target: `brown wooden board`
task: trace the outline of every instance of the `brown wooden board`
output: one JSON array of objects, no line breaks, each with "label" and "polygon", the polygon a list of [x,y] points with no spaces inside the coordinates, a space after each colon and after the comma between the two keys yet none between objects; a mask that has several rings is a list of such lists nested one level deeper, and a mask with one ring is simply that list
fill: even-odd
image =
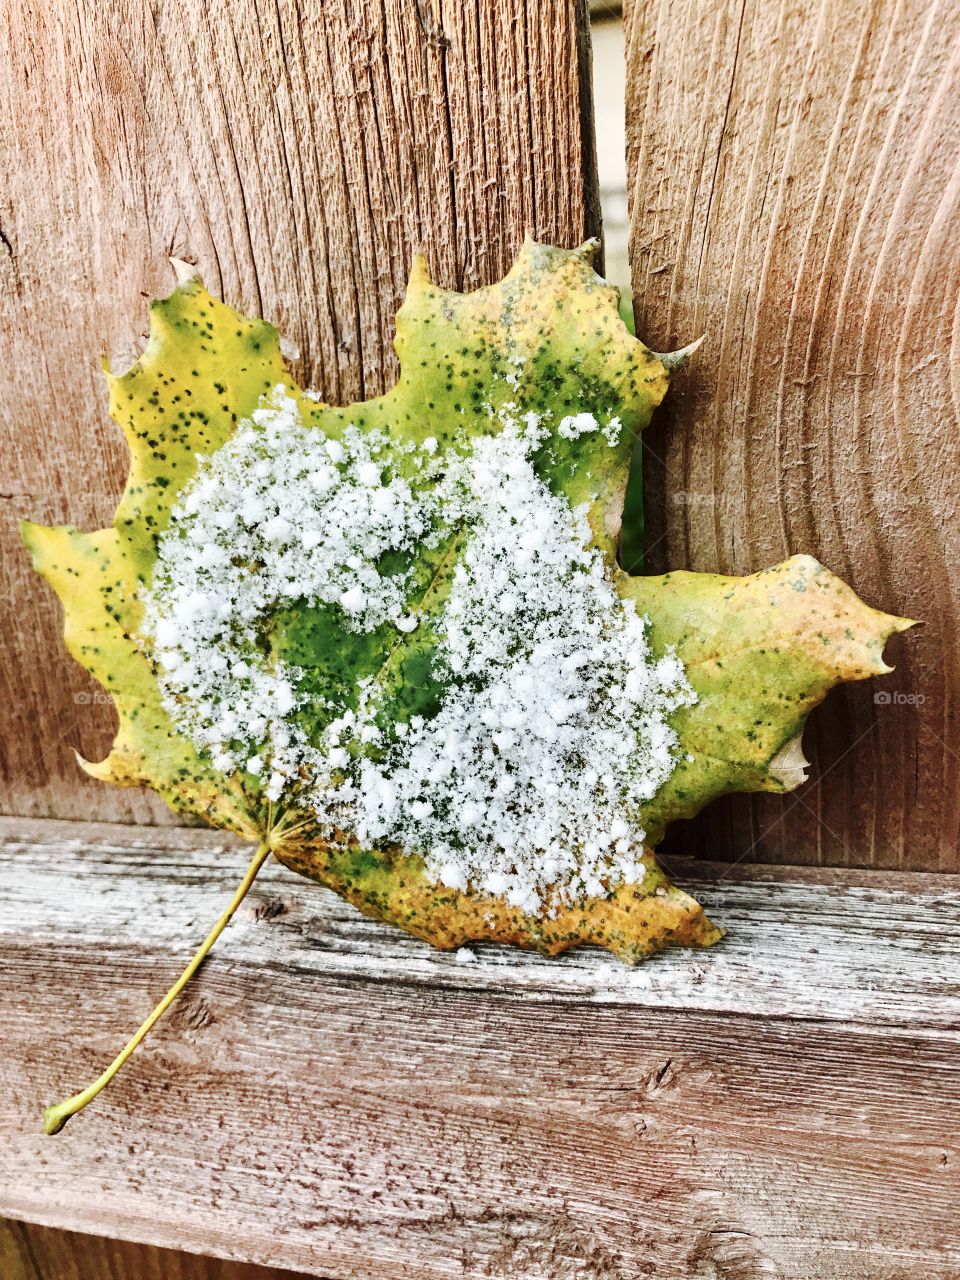
[{"label": "brown wooden board", "polygon": [[813,553],[879,608],[925,620],[927,627],[889,645],[898,671],[881,686],[856,686],[832,696],[805,736],[815,781],[792,797],[730,800],[675,837],[675,846],[710,857],[941,870],[960,870],[960,651],[956,629],[960,599],[960,308],[960,7],[945,0],[800,4],[749,0],[635,0],[627,6],[628,151],[637,332],[664,351],[705,333],[706,341],[645,437],[648,566],[748,573],[798,551]]},{"label": "brown wooden board", "polygon": [[128,1241],[106,1239],[71,1231],[63,1231],[29,1223],[0,1219],[0,1273],[4,1280],[305,1280],[305,1273],[205,1257]]},{"label": "brown wooden board", "polygon": [[47,1224],[337,1277],[503,1277],[512,1280],[730,1279],[737,1280],[955,1280],[960,1273],[960,958],[955,943],[960,877],[679,863],[674,869],[729,933],[709,952],[671,952],[630,971],[591,950],[552,961],[489,947],[459,960],[359,916],[337,898],[276,866],[268,868],[196,981],[107,1093],[54,1139],[40,1133],[39,1108],[98,1072],[174,975],[238,879],[247,851],[211,832],[5,821],[0,854],[0,1214]]},{"label": "brown wooden board", "polygon": [[254,0],[191,0],[166,6],[114,0],[94,5],[5,3],[0,11],[0,377],[3,659],[0,663],[0,781],[6,813],[146,822],[173,821],[155,796],[101,787],[78,772],[73,747],[95,759],[105,753],[112,731],[112,709],[62,649],[58,607],[31,570],[15,533],[18,517],[95,527],[109,521],[128,466],[120,432],[108,421],[99,358],[129,361],[144,339],[148,297],[169,292],[174,283],[169,254],[196,262],[210,288],[232,304],[272,320],[302,353],[296,371],[334,403],[380,392],[394,379],[393,320],[415,247],[423,247],[436,280],[448,287],[473,288],[505,273],[525,233],[570,247],[599,231],[584,0],[500,0],[474,7],[443,0],[308,4]]}]

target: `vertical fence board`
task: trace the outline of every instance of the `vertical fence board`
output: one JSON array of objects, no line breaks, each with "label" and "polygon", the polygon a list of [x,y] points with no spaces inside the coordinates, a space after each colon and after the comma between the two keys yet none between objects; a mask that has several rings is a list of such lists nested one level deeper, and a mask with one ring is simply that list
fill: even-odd
[{"label": "vertical fence board", "polygon": [[5,1280],[309,1280],[306,1273],[208,1257],[122,1240],[115,1240],[0,1218],[0,1272]]},{"label": "vertical fence board", "polygon": [[63,651],[57,606],[33,576],[15,535],[18,516],[94,527],[109,520],[126,471],[125,448],[107,416],[98,359],[103,351],[120,363],[137,351],[146,327],[146,299],[173,286],[168,254],[196,261],[208,285],[232,304],[271,318],[304,354],[295,369],[333,402],[381,392],[394,378],[393,321],[414,247],[424,248],[436,279],[446,286],[475,287],[504,273],[525,233],[570,246],[599,231],[582,0],[501,0],[474,8],[443,1],[304,4],[291,0],[191,0],[168,6],[113,0],[94,6],[7,2],[0,21],[0,408],[2,416],[4,656],[0,671],[5,812],[149,822],[173,820],[152,796],[101,787],[78,773],[71,747],[97,759],[110,742],[112,711]]},{"label": "vertical fence board", "polygon": [[628,8],[628,161],[632,219],[632,265],[638,330],[662,350],[706,333],[707,340],[648,435],[645,457],[648,566],[748,573],[800,550],[814,554],[881,608],[925,620],[926,626],[889,645],[897,670],[883,685],[857,685],[833,696],[806,733],[814,781],[793,796],[723,802],[674,837],[685,849],[719,857],[936,870],[956,868],[960,799],[957,622],[960,603],[960,361],[960,9],[941,1],[801,5],[794,0],[635,0]]}]

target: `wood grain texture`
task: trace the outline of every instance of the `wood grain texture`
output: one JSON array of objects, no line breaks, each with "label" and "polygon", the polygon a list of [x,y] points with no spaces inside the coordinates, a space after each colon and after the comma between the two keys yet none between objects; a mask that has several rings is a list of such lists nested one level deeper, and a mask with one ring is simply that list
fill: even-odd
[{"label": "wood grain texture", "polygon": [[305,1273],[199,1256],[129,1241],[113,1240],[21,1222],[0,1219],[0,1273],[4,1280],[306,1280]]},{"label": "wood grain texture", "polygon": [[7,0],[0,7],[0,373],[3,660],[0,664],[1,770],[7,813],[172,822],[162,802],[145,793],[104,789],[77,770],[71,748],[100,758],[113,735],[112,709],[65,654],[54,597],[33,575],[15,534],[18,517],[93,527],[109,522],[128,464],[120,432],[107,419],[99,356],[128,362],[143,341],[147,298],[172,288],[169,254],[195,261],[210,288],[230,303],[274,321],[303,354],[295,371],[335,403],[381,392],[394,378],[393,321],[414,247],[424,248],[435,278],[447,287],[474,288],[504,274],[525,232],[570,247],[599,231],[584,0],[503,0],[472,7],[445,0],[339,0],[319,6],[284,0],[190,0],[168,5],[109,0],[96,6]]},{"label": "wood grain texture", "polygon": [[638,330],[663,351],[704,333],[708,338],[646,438],[647,540],[650,567],[747,573],[799,551],[813,553],[879,608],[925,620],[926,628],[890,644],[897,671],[882,690],[860,685],[833,696],[806,734],[815,781],[792,797],[725,801],[674,840],[676,846],[711,857],[940,870],[960,869],[960,662],[957,637],[960,589],[960,8],[943,0],[800,4],[793,0],[634,0],[628,7],[628,162],[632,217],[632,263]]},{"label": "wood grain texture", "polygon": [[0,842],[0,1107],[0,1211],[16,1218],[338,1277],[502,1277],[511,1280],[605,1280],[655,1276],[660,1280],[957,1280],[960,1262],[955,1229],[960,1203],[960,959],[954,942],[960,877],[685,864],[677,869],[730,934],[710,952],[666,954],[630,972],[586,950],[552,962],[480,946],[467,964],[360,917],[332,895],[275,867],[264,876],[192,988],[103,1099],[53,1140],[39,1133],[39,1106],[97,1071],[173,975],[241,872],[245,850],[209,832],[6,821]]}]

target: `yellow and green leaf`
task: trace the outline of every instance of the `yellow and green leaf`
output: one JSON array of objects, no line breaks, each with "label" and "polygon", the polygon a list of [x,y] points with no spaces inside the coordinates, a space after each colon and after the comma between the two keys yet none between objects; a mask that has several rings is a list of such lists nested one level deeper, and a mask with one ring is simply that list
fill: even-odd
[{"label": "yellow and green leaf", "polygon": [[[571,252],[527,242],[506,279],[465,296],[436,287],[417,259],[397,322],[398,383],[380,399],[339,408],[321,404],[297,389],[282,358],[277,330],[214,299],[194,276],[152,306],[150,339],[141,358],[120,377],[108,373],[111,414],[127,436],[131,473],[112,528],[91,533],[24,523],[23,535],[37,566],[64,603],[66,644],[79,663],[105,686],[116,703],[120,728],[108,759],[83,766],[105,782],[152,787],[175,809],[270,844],[281,862],[333,888],[358,906],[445,948],[476,938],[506,941],[552,953],[581,942],[598,943],[628,960],[671,943],[709,944],[720,935],[691,898],[668,885],[647,851],[650,871],[640,885],[619,885],[549,919],[528,915],[481,891],[454,891],[430,882],[420,858],[397,849],[334,848],[322,839],[309,815],[266,801],[260,782],[246,772],[224,777],[171,720],[149,658],[136,640],[142,623],[141,589],[149,585],[161,535],[201,456],[214,454],[279,382],[295,397],[302,419],[336,440],[349,423],[402,442],[434,437],[441,443],[497,429],[497,410],[508,404],[554,418],[589,410],[600,419],[619,417],[625,428],[613,445],[595,435],[553,439],[545,478],[574,505],[588,503],[590,527],[620,590],[648,618],[654,655],[675,651],[698,698],[673,714],[682,749],[676,768],[641,814],[652,847],[672,819],[688,816],[725,791],[786,791],[804,778],[799,740],[806,717],[834,684],[883,672],[885,638],[911,624],[869,608],[818,562],[802,555],[747,579],[678,572],[656,577],[628,577],[614,563],[632,445],[668,388],[668,364],[629,334],[618,314],[618,294],[591,270],[592,245]],[[343,687],[373,674],[397,687],[408,715],[430,698],[431,627],[399,640],[395,634],[348,635],[329,613],[305,604],[276,618],[273,645],[321,688]],[[451,547],[441,542],[416,565],[419,607],[429,622],[433,597],[444,590]]]}]

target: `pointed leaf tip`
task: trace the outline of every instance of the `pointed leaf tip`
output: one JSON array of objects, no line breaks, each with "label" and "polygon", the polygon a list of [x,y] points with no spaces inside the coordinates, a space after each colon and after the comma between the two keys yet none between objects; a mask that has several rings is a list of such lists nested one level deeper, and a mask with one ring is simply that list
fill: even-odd
[{"label": "pointed leaf tip", "polygon": [[925,620],[920,620],[892,615],[886,615],[887,618],[891,625],[890,634],[902,633],[915,627],[921,627],[926,625]]},{"label": "pointed leaf tip", "polygon": [[808,779],[807,769],[810,763],[806,758],[802,750],[802,730],[794,736],[790,738],[771,760],[768,769],[769,774],[788,791],[796,788]]},{"label": "pointed leaf tip", "polygon": [[197,266],[179,258],[171,257],[169,260],[174,270],[176,277],[178,286],[183,285],[194,279],[199,277],[199,271]]},{"label": "pointed leaf tip", "polygon": [[705,340],[706,335],[702,335],[698,339],[675,351],[664,353],[654,353],[667,370],[671,372],[682,366],[699,348]]},{"label": "pointed leaf tip", "polygon": [[915,627],[926,625],[923,621],[882,613],[878,613],[878,620],[880,631],[880,643],[877,668],[875,674],[880,675],[890,674],[895,670],[895,666],[887,662],[883,652],[887,643],[892,636],[903,633]]},{"label": "pointed leaf tip", "polygon": [[422,251],[418,250],[413,254],[408,279],[408,291],[412,290],[414,286],[432,286],[433,282],[430,276],[426,256]]}]

